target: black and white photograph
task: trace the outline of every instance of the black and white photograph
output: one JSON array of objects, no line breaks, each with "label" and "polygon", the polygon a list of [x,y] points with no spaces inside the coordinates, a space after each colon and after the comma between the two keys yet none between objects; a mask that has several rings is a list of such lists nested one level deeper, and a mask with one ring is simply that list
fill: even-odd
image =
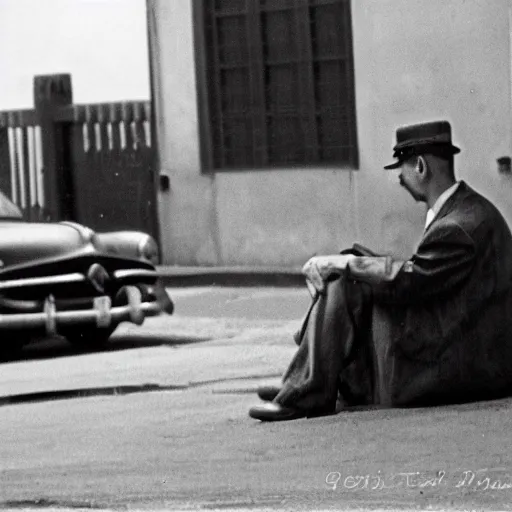
[{"label": "black and white photograph", "polygon": [[512,512],[512,0],[0,0],[0,512],[329,511],[358,512]]}]

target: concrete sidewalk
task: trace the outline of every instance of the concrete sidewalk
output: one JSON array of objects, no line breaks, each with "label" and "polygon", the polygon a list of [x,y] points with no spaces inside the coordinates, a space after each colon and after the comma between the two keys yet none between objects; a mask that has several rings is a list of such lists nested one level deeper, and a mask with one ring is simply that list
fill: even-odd
[{"label": "concrete sidewalk", "polygon": [[305,285],[304,277],[301,271],[301,267],[279,267],[257,266],[183,266],[159,265],[157,270],[165,286],[175,287],[204,286],[218,285],[223,286],[286,286],[301,287]]}]

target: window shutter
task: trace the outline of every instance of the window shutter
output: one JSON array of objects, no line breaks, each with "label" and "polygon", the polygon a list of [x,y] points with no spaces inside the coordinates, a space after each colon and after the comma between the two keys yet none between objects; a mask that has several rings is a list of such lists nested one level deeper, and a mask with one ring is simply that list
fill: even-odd
[{"label": "window shutter", "polygon": [[261,168],[316,164],[342,164],[356,166],[357,162],[350,10],[349,0],[203,0],[204,37],[206,54],[207,107],[210,139],[206,145],[212,153],[209,159],[215,170],[226,169]]}]

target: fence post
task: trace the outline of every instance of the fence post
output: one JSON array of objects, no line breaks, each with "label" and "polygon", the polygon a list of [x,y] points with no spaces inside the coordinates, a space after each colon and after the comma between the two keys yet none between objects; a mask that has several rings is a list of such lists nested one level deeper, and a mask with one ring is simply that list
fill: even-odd
[{"label": "fence post", "polygon": [[44,186],[45,203],[43,211],[43,219],[49,221],[61,220],[64,216],[65,189],[65,175],[68,163],[65,161],[66,149],[65,141],[63,140],[64,130],[62,123],[55,123],[54,117],[57,108],[72,104],[71,74],[56,74],[54,75],[42,75],[34,77],[34,104],[38,123],[41,128]]},{"label": "fence post", "polygon": [[0,175],[0,189],[7,197],[11,198],[11,189],[12,185],[11,180],[11,169],[9,141],[8,132],[8,127],[3,127],[0,119],[0,160],[1,158],[0,167],[1,170]]}]

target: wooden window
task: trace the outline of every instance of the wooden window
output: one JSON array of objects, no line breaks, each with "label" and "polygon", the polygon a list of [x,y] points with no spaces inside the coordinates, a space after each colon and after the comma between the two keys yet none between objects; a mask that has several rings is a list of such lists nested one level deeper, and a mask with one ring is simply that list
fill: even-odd
[{"label": "wooden window", "polygon": [[354,80],[350,10],[350,0],[202,0],[197,3],[198,14],[196,36],[198,49],[204,52],[198,62],[198,71],[205,83],[200,103],[204,170],[251,169],[300,165],[341,165],[353,168],[358,166],[354,96]]}]

